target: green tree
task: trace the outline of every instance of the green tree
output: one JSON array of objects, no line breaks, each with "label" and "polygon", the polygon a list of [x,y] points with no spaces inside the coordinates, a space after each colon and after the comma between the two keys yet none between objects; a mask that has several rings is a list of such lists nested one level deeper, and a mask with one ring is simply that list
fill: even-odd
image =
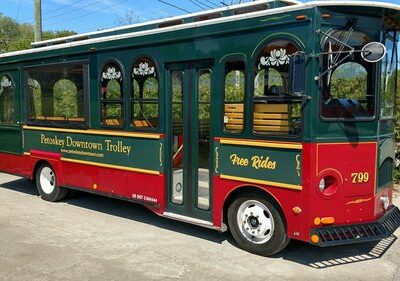
[{"label": "green tree", "polygon": [[[32,24],[24,23],[20,24],[13,19],[4,15],[0,13],[0,53],[15,51],[20,50],[27,49],[31,48],[31,44],[34,40],[34,33]],[[75,32],[67,30],[63,30],[59,31],[44,31],[42,35],[44,40],[67,36],[76,34]]]}]

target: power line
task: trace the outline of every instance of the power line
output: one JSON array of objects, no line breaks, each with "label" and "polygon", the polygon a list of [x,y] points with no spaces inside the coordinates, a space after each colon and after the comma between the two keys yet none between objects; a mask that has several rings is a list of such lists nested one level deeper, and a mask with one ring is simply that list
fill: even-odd
[{"label": "power line", "polygon": [[156,0],[162,3],[172,7],[178,9],[187,13],[193,13],[183,8],[181,8],[177,6],[174,5],[162,0]]},{"label": "power line", "polygon": [[16,21],[18,21],[19,13],[21,4],[21,0],[19,0],[18,9],[17,10]]},{"label": "power line", "polygon": [[[79,1],[75,1],[70,3],[66,5],[64,5],[58,8],[49,10],[44,12],[47,13],[48,13],[60,10],[71,6],[77,3],[82,2],[82,0],[77,0]],[[26,21],[31,20],[35,17],[30,17],[26,18],[21,20],[22,21]]]},{"label": "power line", "polygon": [[101,11],[105,9],[110,8],[114,6],[116,6],[128,1],[129,0],[123,0],[121,1],[111,5],[106,6],[100,9],[97,9],[87,13],[71,18],[61,21],[48,24],[46,25],[48,26],[52,26],[58,24],[60,24],[66,22],[89,15],[93,13]]},{"label": "power line", "polygon": [[79,7],[80,8],[76,8],[67,12],[61,14],[57,14],[50,17],[44,18],[47,20],[57,17],[62,16],[66,14],[70,14],[71,13],[88,7],[100,2],[102,2],[102,0],[98,0],[96,1],[91,3],[87,5]]},{"label": "power line", "polygon": [[216,8],[220,7],[220,6],[209,0],[205,0],[206,2],[214,6],[214,7],[218,7]]},{"label": "power line", "polygon": [[207,10],[198,4],[193,0],[189,0],[190,2],[198,7],[203,10]]},{"label": "power line", "polygon": [[194,1],[209,9],[213,9],[213,7],[198,0],[192,0]]}]

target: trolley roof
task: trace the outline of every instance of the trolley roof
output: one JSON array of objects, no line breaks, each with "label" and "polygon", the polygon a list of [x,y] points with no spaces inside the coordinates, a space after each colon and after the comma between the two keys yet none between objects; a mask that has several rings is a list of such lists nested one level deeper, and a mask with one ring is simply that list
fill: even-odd
[{"label": "trolley roof", "polygon": [[148,35],[198,27],[227,22],[230,22],[257,17],[283,13],[318,7],[363,7],[387,9],[391,11],[393,17],[399,19],[397,28],[400,30],[400,5],[383,2],[357,1],[317,1],[304,3],[294,0],[267,0],[235,5],[191,14],[131,25],[99,31],[54,39],[32,43],[33,49],[24,50],[0,54],[0,59],[5,58],[47,51],[61,49],[93,44]]}]

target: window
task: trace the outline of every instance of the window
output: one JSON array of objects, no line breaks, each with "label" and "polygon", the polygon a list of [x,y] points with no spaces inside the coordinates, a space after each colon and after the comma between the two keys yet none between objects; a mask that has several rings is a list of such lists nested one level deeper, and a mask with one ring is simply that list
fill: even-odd
[{"label": "window", "polygon": [[119,127],[123,126],[123,77],[121,68],[119,64],[115,62],[108,62],[103,68],[101,75],[101,121],[103,126]]},{"label": "window", "polygon": [[245,86],[245,63],[241,60],[233,60],[225,63],[224,82],[224,97],[225,102],[224,111],[224,119],[225,131],[233,133],[239,133],[243,131],[244,127],[244,108]]},{"label": "window", "polygon": [[132,69],[132,95],[131,99],[132,113],[132,118],[131,122],[133,127],[140,128],[153,128],[158,127],[159,117],[159,109],[158,105],[159,101],[159,85],[157,71],[155,64],[150,58],[142,57],[135,62]]},{"label": "window", "polygon": [[289,90],[289,56],[299,51],[298,47],[290,41],[283,39],[279,39],[268,43],[261,51],[254,66],[253,120],[253,131],[258,134],[269,135],[295,135],[301,132],[301,98],[292,95]]},{"label": "window", "polygon": [[198,87],[198,153],[197,158],[198,164],[198,178],[197,205],[199,209],[208,210],[210,206],[210,189],[209,180],[210,174],[209,169],[211,160],[210,157],[210,137],[211,103],[211,71],[206,69],[198,71],[198,79],[197,81]]},{"label": "window", "polygon": [[397,36],[396,32],[390,32],[385,35],[384,44],[386,47],[387,52],[382,62],[381,73],[381,98],[380,103],[381,113],[381,117],[386,118],[393,118],[394,116],[395,102],[396,92],[397,68],[397,64],[399,60],[397,51],[396,36]]},{"label": "window", "polygon": [[[322,86],[322,99],[321,103],[322,111],[322,116],[326,118],[339,119],[371,118],[375,113],[375,97],[372,74],[373,74],[374,64],[366,62],[361,56],[361,52],[357,52],[350,56],[348,52],[349,49],[339,42],[333,39],[328,39],[324,44],[324,53],[328,53],[322,56],[322,71],[326,72],[321,76]],[[330,36],[347,43],[356,50],[360,50],[370,41],[368,37],[365,33],[357,31],[334,31]]]},{"label": "window", "polygon": [[79,126],[86,123],[86,97],[88,93],[88,65],[84,63],[68,63],[66,64],[58,64],[41,66],[29,68],[25,70],[25,89],[28,99],[28,123],[61,126]]},{"label": "window", "polygon": [[15,121],[15,86],[12,79],[8,74],[5,74],[1,76],[0,81],[0,123],[14,123]]}]

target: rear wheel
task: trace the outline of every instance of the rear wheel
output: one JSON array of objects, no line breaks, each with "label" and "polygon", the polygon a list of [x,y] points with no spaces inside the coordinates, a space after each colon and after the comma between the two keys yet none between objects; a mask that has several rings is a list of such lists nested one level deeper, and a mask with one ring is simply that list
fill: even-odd
[{"label": "rear wheel", "polygon": [[241,248],[252,253],[265,256],[269,256],[277,253],[283,249],[288,243],[290,241],[287,237],[284,221],[277,206],[272,202],[256,194],[252,195],[248,195],[239,197],[232,203],[228,209],[228,223],[232,235]]},{"label": "rear wheel", "polygon": [[50,165],[46,163],[40,166],[37,171],[36,176],[36,185],[39,193],[42,199],[53,202],[61,200],[65,198],[68,194],[68,189],[63,188],[58,186],[57,181],[57,177],[53,169]]}]

